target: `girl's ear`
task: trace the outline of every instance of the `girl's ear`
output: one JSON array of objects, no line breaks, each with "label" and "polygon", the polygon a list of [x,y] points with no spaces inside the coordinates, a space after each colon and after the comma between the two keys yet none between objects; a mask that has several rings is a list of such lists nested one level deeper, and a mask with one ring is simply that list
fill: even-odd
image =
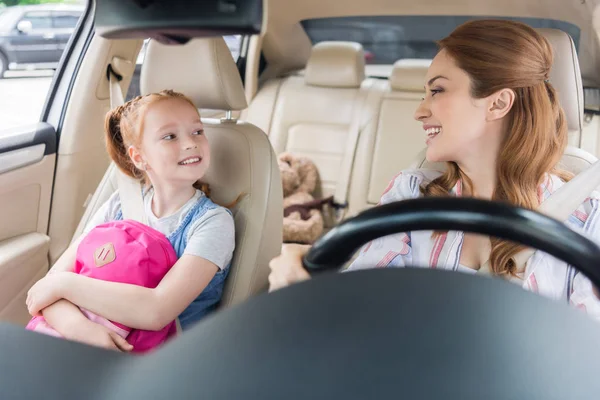
[{"label": "girl's ear", "polygon": [[146,165],[147,165],[143,158],[142,154],[140,152],[135,146],[129,146],[128,150],[128,155],[136,167],[140,170],[146,170]]}]

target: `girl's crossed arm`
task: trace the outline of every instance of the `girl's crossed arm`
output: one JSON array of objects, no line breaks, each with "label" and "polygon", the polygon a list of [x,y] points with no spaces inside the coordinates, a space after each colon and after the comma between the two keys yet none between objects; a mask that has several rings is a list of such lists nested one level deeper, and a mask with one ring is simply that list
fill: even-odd
[{"label": "girl's crossed arm", "polygon": [[184,254],[165,276],[157,287],[153,289],[127,284],[98,280],[68,272],[58,272],[47,277],[48,282],[40,282],[39,287],[33,286],[28,298],[28,306],[32,315],[61,298],[113,321],[138,329],[159,330],[178,317],[193,300],[201,294],[218,270],[217,265],[199,256]]}]

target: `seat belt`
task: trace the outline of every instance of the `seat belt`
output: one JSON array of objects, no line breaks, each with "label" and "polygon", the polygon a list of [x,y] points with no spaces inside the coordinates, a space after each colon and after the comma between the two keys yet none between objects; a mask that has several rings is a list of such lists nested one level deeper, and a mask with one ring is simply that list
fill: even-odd
[{"label": "seat belt", "polygon": [[[600,186],[600,160],[599,160],[559,188],[542,203],[537,210],[539,212],[560,221],[566,221],[571,214],[581,205],[590,194]],[[531,248],[527,248],[512,256],[518,271],[523,270],[527,262],[536,250]],[[491,274],[491,267],[488,259],[477,272],[482,274]]]},{"label": "seat belt", "polygon": [[[116,175],[123,216],[124,219],[132,219],[147,225],[148,221],[147,216],[144,211],[142,189],[139,181],[126,175],[118,168],[116,168]],[[121,87],[119,82],[122,80],[122,75],[118,72],[123,70],[123,67],[129,67],[131,63],[118,57],[114,57],[108,67],[107,74],[108,74],[110,94],[110,102],[111,110],[124,104],[124,98]]]},{"label": "seat belt", "polygon": [[348,207],[348,194],[353,165],[357,146],[360,135],[362,116],[361,112],[364,104],[368,96],[370,87],[374,84],[372,80],[368,80],[363,88],[359,90],[357,98],[353,108],[353,119],[352,119],[345,151],[342,161],[337,185],[334,196],[334,206],[336,217],[336,223],[338,223],[345,217]]},{"label": "seat belt", "polygon": [[[139,181],[123,173],[119,168],[115,168],[116,172],[117,182],[123,217],[125,219],[131,219],[142,223],[148,226],[148,219],[145,210],[143,198],[142,188]],[[107,74],[109,80],[110,98],[110,105],[112,109],[124,104],[124,97],[119,83],[122,79],[122,75],[118,72],[123,70],[123,66],[130,66],[130,62],[117,57],[114,57],[108,67]],[[178,336],[183,331],[178,317],[176,320],[176,329]]]}]

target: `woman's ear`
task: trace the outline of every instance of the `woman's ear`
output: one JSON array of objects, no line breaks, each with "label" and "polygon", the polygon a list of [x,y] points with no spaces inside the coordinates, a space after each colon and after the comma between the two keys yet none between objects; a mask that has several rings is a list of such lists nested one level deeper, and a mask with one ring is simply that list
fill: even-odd
[{"label": "woman's ear", "polygon": [[490,98],[489,107],[487,111],[488,115],[488,121],[500,119],[507,115],[511,109],[514,103],[515,98],[515,94],[513,90],[509,89],[502,89],[491,95]]}]

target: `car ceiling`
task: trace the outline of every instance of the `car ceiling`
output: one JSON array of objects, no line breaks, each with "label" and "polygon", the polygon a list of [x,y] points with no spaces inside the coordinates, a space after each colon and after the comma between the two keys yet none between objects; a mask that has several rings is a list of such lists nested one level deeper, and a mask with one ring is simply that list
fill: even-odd
[{"label": "car ceiling", "polygon": [[581,70],[585,86],[600,86],[600,67],[599,41],[594,28],[600,29],[600,11],[594,12],[600,0],[420,0],[416,2],[412,0],[305,0],[296,2],[287,0],[265,0],[267,26],[263,30],[263,48],[266,60],[276,68],[276,74],[304,67],[310,53],[311,42],[298,22],[307,19],[330,17],[380,15],[451,15],[527,17],[562,20],[577,25],[581,30],[579,54]]}]

